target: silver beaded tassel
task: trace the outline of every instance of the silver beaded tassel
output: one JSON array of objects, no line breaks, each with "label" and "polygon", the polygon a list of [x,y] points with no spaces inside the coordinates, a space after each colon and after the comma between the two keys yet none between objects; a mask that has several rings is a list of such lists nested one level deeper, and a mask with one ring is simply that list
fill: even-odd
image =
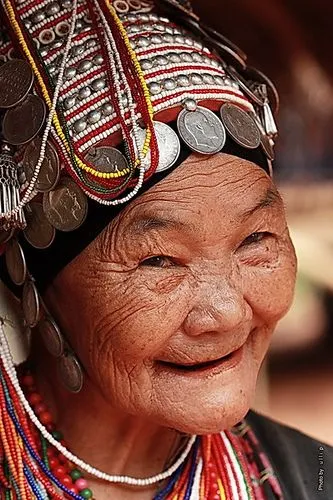
[{"label": "silver beaded tassel", "polygon": [[26,223],[23,209],[16,210],[20,202],[20,194],[19,192],[20,186],[18,178],[18,166],[14,160],[10,146],[6,143],[3,143],[1,147],[0,158],[0,230],[23,229],[26,227]]}]

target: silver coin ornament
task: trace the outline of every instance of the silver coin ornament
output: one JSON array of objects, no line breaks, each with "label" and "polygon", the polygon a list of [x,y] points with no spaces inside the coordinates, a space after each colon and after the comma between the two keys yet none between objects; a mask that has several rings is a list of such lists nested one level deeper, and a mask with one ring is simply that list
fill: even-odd
[{"label": "silver coin ornament", "polygon": [[0,108],[10,108],[20,103],[28,94],[33,84],[34,78],[33,72],[31,66],[26,61],[17,59],[12,59],[2,65],[0,69]]},{"label": "silver coin ornament", "polygon": [[64,351],[64,342],[63,337],[58,327],[53,318],[49,316],[45,316],[38,324],[38,330],[48,351],[55,357],[59,357],[63,355]]},{"label": "silver coin ornament", "polygon": [[[57,185],[60,173],[60,165],[58,153],[50,142],[48,140],[46,147],[45,156],[40,169],[35,186],[36,190],[43,193],[50,191]],[[24,153],[23,162],[24,171],[26,176],[26,180],[30,182],[35,171],[36,166],[38,162],[41,148],[42,140],[40,137],[36,137],[26,148]]]},{"label": "silver coin ornament", "polygon": [[36,326],[39,320],[40,316],[40,302],[39,297],[36,286],[32,280],[27,280],[24,284],[22,296],[22,307],[25,320],[28,326],[32,328]]},{"label": "silver coin ornament", "polygon": [[81,367],[78,361],[74,355],[70,353],[64,353],[59,359],[59,363],[58,367],[59,373],[60,378],[64,385],[67,389],[74,393],[78,393],[82,389],[83,383],[83,375]]},{"label": "silver coin ornament", "polygon": [[46,217],[44,212],[42,203],[38,202],[31,202],[26,208],[25,214],[26,218],[27,226],[23,232],[26,239],[30,245],[38,249],[43,249],[47,248],[51,245],[54,240],[56,233],[54,226],[52,226]]},{"label": "silver coin ornament", "polygon": [[225,128],[234,141],[245,148],[250,149],[255,149],[259,147],[261,137],[260,132],[255,122],[250,115],[236,105],[229,103],[225,103],[220,110],[221,118]]},{"label": "silver coin ornament", "polygon": [[4,139],[9,143],[16,146],[25,144],[31,141],[38,133],[44,124],[46,113],[46,107],[44,101],[38,96],[30,94],[19,104],[13,108],[7,110],[4,116],[2,126],[3,130],[2,131]]},{"label": "silver coin ornament", "polygon": [[[108,146],[99,146],[90,148],[85,156],[85,161],[91,165],[98,171],[102,173],[115,173],[120,172],[128,168],[128,163],[126,158],[120,151],[115,148]],[[100,187],[98,183],[98,178],[96,181],[89,179],[90,184]]]},{"label": "silver coin ornament", "polygon": [[87,197],[72,179],[68,177],[63,177],[58,184],[56,188],[52,191],[43,194],[43,209],[46,217],[52,226],[61,231],[67,232],[72,231],[80,227],[83,223],[87,215],[88,207]]},{"label": "silver coin ornament", "polygon": [[214,154],[222,150],[226,140],[226,134],[225,129],[220,119],[209,109],[199,106],[198,105],[194,111],[184,109],[179,113],[177,121],[177,126],[179,134],[188,147],[194,151],[203,154]]},{"label": "silver coin ornament", "polygon": [[[154,126],[159,154],[159,161],[155,172],[162,172],[172,167],[179,157],[181,148],[178,136],[170,126],[161,122],[155,121]],[[143,128],[138,131],[139,148],[142,150],[146,137],[146,132]],[[143,161],[143,165],[147,171],[151,163],[151,155],[149,152]],[[134,135],[132,132],[132,137],[134,140]]]},{"label": "silver coin ornament", "polygon": [[19,286],[23,284],[26,278],[27,270],[26,263],[23,251],[21,246],[16,239],[12,239],[12,240],[8,242],[6,247],[5,258],[7,270],[9,275],[11,279],[14,284]]}]

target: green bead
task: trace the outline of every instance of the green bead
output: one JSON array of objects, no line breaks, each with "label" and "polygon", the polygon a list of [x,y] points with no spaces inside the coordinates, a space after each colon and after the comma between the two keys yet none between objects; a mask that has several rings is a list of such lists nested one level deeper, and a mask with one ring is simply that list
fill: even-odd
[{"label": "green bead", "polygon": [[93,497],[93,495],[92,491],[88,488],[85,489],[80,491],[79,495],[83,498],[85,499],[89,499]]},{"label": "green bead", "polygon": [[59,441],[63,439],[63,436],[61,432],[57,431],[53,431],[52,434],[52,435],[54,438],[55,439]]},{"label": "green bead", "polygon": [[73,469],[70,473],[70,477],[71,477],[73,481],[75,481],[81,478],[82,477],[82,473],[77,469]]}]

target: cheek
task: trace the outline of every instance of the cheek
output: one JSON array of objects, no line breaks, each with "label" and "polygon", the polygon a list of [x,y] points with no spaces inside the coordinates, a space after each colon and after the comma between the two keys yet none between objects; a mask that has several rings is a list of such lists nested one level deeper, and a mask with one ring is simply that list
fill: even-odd
[{"label": "cheek", "polygon": [[279,257],[276,263],[270,267],[244,267],[242,271],[244,287],[244,295],[247,301],[251,306],[257,319],[265,325],[273,325],[283,317],[288,311],[292,303],[295,285],[296,269],[296,259],[292,245],[288,242],[280,247],[279,252]]},{"label": "cheek", "polygon": [[179,328],[182,323],[187,312],[186,307],[189,301],[190,291],[187,280],[180,276],[173,275],[159,279],[148,278],[139,271],[113,276],[109,274],[100,275],[94,283],[90,281],[87,285],[87,289],[91,289],[89,302],[95,304],[88,323],[88,331],[90,358],[90,362],[94,364],[102,362],[111,355],[117,359],[135,363],[153,357]]}]

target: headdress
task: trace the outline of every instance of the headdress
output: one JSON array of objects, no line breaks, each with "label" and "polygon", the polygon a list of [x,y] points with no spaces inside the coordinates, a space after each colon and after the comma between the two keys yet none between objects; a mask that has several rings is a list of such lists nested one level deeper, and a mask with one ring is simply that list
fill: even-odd
[{"label": "headdress", "polygon": [[[0,46],[0,108],[2,112],[2,139],[0,161],[0,221],[2,242],[7,241],[7,266],[14,283],[21,284],[25,281],[23,247],[29,269],[42,289],[59,270],[87,245],[125,204],[174,169],[192,151],[207,155],[223,151],[249,158],[270,171],[276,128],[273,115],[279,103],[274,86],[265,75],[247,66],[245,54],[221,35],[201,23],[187,1],[163,0],[155,4],[150,0],[83,0],[46,2],[42,0],[2,0],[3,28]],[[40,259],[36,257],[36,249],[45,249]],[[14,276],[13,264],[22,271]]]}]

